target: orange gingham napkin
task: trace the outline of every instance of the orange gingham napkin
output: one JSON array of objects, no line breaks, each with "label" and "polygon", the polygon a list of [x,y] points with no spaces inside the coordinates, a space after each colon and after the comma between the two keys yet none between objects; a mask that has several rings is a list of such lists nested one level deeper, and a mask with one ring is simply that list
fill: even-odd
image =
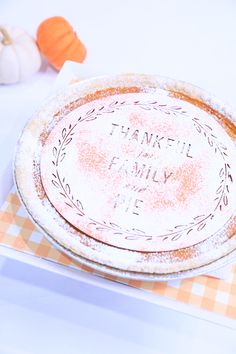
[{"label": "orange gingham napkin", "polygon": [[[215,278],[207,276],[199,276],[194,278],[183,280],[177,280],[165,282],[148,282],[127,280],[105,275],[103,277],[121,282],[134,287],[148,291],[153,294],[157,294],[169,299],[173,299],[185,304],[189,304],[201,309],[205,309],[215,313],[222,314],[227,317],[236,319],[236,265],[232,265],[228,270],[227,278],[223,279]],[[0,211],[0,245],[4,246],[35,256],[84,271],[89,272],[96,273],[91,269],[74,261],[67,256],[60,252],[46,240],[29,219],[25,210],[19,200],[14,188],[8,196]]]}]

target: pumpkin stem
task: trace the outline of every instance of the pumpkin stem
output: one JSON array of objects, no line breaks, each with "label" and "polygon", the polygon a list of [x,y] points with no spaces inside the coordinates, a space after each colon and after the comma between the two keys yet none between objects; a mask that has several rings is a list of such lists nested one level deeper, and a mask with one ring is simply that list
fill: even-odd
[{"label": "pumpkin stem", "polygon": [[3,37],[1,41],[1,43],[5,45],[9,45],[13,43],[12,42],[11,38],[6,30],[5,28],[4,30],[4,28],[0,26],[0,33],[1,33]]}]

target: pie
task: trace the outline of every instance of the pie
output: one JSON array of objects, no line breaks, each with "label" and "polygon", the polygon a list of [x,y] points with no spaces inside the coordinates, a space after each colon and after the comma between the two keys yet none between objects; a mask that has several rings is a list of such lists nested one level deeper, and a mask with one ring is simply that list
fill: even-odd
[{"label": "pie", "polygon": [[156,76],[131,74],[90,79],[72,85],[46,102],[27,124],[18,142],[15,160],[15,180],[18,192],[28,212],[42,232],[63,251],[81,262],[108,273],[143,279],[166,279],[203,273],[227,263],[234,257],[236,245],[236,163],[236,135],[235,116],[231,110],[209,94],[189,84]]}]

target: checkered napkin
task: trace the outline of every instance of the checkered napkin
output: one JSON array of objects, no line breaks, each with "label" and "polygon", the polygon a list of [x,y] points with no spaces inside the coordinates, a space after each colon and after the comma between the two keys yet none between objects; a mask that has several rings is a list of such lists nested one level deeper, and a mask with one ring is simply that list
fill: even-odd
[{"label": "checkered napkin", "polygon": [[[153,294],[161,295],[163,298],[176,300],[181,303],[192,305],[198,308],[207,310],[215,313],[222,314],[227,317],[236,319],[236,264],[227,268],[223,273],[224,279],[206,276],[200,276],[184,280],[177,280],[165,282],[148,282],[123,279],[99,273],[103,277],[118,281],[126,284],[149,292]],[[40,257],[69,267],[76,268],[82,271],[93,273],[98,273],[88,267],[80,264],[74,261],[59,251],[45,239],[30,220],[27,215],[16,194],[14,188],[8,196],[6,201],[0,211],[0,246],[7,247],[36,257]]]}]

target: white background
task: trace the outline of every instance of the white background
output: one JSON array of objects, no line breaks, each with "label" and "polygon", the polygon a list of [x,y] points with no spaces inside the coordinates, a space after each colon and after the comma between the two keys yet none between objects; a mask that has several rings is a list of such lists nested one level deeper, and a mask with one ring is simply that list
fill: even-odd
[{"label": "white background", "polygon": [[[34,37],[38,24],[47,17],[57,15],[65,16],[73,25],[88,50],[88,55],[85,63],[81,65],[81,76],[120,72],[133,72],[154,73],[190,82],[207,90],[236,107],[235,95],[236,67],[236,2],[232,0],[209,0],[205,1],[143,0],[109,0],[60,1],[0,0],[0,22],[23,27]],[[17,353],[130,353],[235,353],[236,335],[234,331],[199,320],[153,305],[73,280],[14,261],[1,258],[0,277],[0,354]],[[53,90],[56,72],[44,64],[40,72],[25,83],[8,86],[0,86],[0,200],[4,198],[11,184],[10,166],[16,139],[25,122],[44,98]]]}]

